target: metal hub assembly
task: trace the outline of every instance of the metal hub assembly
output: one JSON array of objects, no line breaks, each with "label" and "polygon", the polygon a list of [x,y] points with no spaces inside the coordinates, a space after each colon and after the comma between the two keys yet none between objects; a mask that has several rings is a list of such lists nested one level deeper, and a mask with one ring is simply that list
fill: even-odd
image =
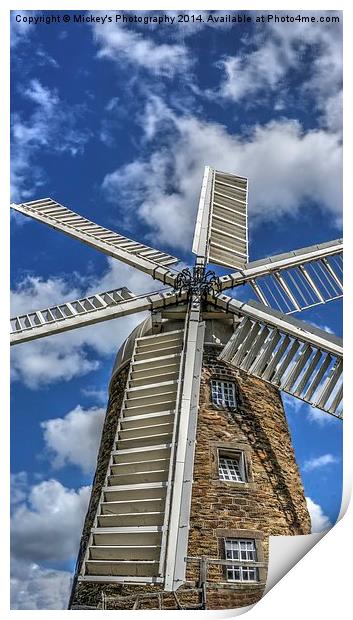
[{"label": "metal hub assembly", "polygon": [[207,299],[207,295],[212,293],[216,294],[220,292],[221,288],[220,281],[214,271],[206,271],[204,266],[194,266],[191,271],[188,267],[184,269],[177,275],[174,288],[180,296],[186,290],[188,297],[193,297],[199,300],[199,301]]}]

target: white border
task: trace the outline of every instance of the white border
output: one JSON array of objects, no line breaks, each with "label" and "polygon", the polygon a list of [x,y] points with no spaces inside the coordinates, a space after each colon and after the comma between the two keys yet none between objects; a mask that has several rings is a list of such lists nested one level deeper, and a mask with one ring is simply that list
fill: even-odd
[{"label": "white border", "polygon": [[[351,567],[346,558],[337,555],[337,549],[346,549],[351,539],[353,509],[350,505],[344,518],[288,573],[279,582],[249,613],[251,620],[263,619],[280,620],[284,616],[287,620],[313,616],[323,620],[335,617],[345,618],[351,603],[349,598],[351,590],[350,578]],[[0,237],[3,297],[0,306],[1,342],[3,349],[1,376],[2,398],[3,403],[1,435],[3,443],[0,461],[0,467],[3,493],[2,528],[8,531],[8,513],[9,485],[8,465],[9,459],[9,363],[5,353],[7,345],[7,325],[9,313],[8,293],[9,277],[9,215],[6,207],[9,201],[9,139],[8,135],[9,119],[9,10],[18,8],[15,3],[6,1],[1,4],[2,46],[1,61],[3,65],[2,101],[2,169],[5,173],[2,185],[2,219],[0,229]],[[336,6],[326,0],[320,3],[315,1],[310,3],[310,10],[344,10],[345,65],[351,69],[347,58],[352,58],[351,42],[352,34],[352,9],[350,4],[341,2]],[[0,603],[3,618],[9,614],[8,573],[8,545],[3,548],[1,566],[4,571]],[[67,1],[57,2],[30,2],[22,0],[20,10],[73,10],[72,3]],[[285,4],[278,2],[247,2],[243,9],[278,10],[300,10],[297,3],[292,1]],[[134,9],[174,9],[189,8],[186,2],[140,2],[134,2]],[[344,455],[350,455],[352,450],[352,418],[349,414],[349,397],[346,393],[346,414],[344,441]],[[344,487],[341,516],[345,513],[348,504],[352,475],[352,466],[344,458]],[[345,309],[351,307],[352,298],[348,267],[353,261],[348,242],[346,253]],[[327,572],[327,557],[338,558],[341,566],[339,579],[329,579]],[[98,2],[76,0],[74,10],[98,9]],[[231,610],[213,612],[206,611],[191,613],[219,617],[231,617],[239,614]],[[193,0],[192,9],[215,9],[215,3],[204,0]],[[345,185],[345,202],[349,205],[345,210],[345,231],[350,229],[351,221],[350,212],[352,207],[346,200],[348,181]],[[345,117],[345,136],[351,135],[352,123],[348,103]],[[345,101],[349,100],[346,92],[352,88],[348,69],[345,73]],[[350,322],[345,311],[345,341],[350,342]],[[141,614],[154,616],[155,612],[123,612],[119,614],[129,613],[129,618],[141,618]],[[348,152],[345,145],[345,178],[350,179]],[[234,8],[234,2],[223,0],[222,9],[242,11]],[[351,380],[351,361],[346,364],[346,387]],[[50,617],[71,611],[40,611]],[[121,2],[118,10],[131,8],[131,3]],[[27,611],[28,617],[38,619],[38,611]],[[104,8],[116,10],[116,3],[108,2]],[[101,618],[101,612],[91,612],[90,618]],[[19,618],[23,611],[11,611],[11,616]],[[107,611],[106,615],[116,619],[116,612]],[[299,6],[308,12],[308,8],[302,1]],[[84,618],[85,612],[74,612]],[[341,568],[345,561],[347,570]],[[179,611],[170,613],[187,614]]]}]

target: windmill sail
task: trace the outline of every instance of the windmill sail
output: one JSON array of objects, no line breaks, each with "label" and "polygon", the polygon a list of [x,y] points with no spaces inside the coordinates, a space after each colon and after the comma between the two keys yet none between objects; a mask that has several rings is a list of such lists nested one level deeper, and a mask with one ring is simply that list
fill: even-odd
[{"label": "windmill sail", "polygon": [[167,266],[176,263],[178,259],[170,255],[130,239],[94,223],[70,210],[50,198],[43,199],[20,204],[11,204],[12,208],[26,216],[31,217],[67,234],[73,238],[78,239],[108,255],[113,257],[146,273],[166,284],[173,285],[176,275],[170,272]]},{"label": "windmill sail", "polygon": [[[194,342],[195,330],[189,329],[186,338],[184,329],[136,339],[115,440],[111,453],[108,470],[86,552],[81,568],[79,580],[130,583],[164,583],[165,589],[173,589],[176,576],[184,578],[187,534],[183,520],[188,519],[187,509],[191,499],[191,485],[194,441],[190,445],[190,438],[195,432],[195,419],[190,427],[191,402],[189,394],[193,381],[187,373],[190,363],[195,371],[195,360],[190,352],[190,346],[202,354],[202,345],[197,337],[200,327],[198,323]],[[191,465],[190,481],[185,481],[185,471]],[[180,529],[186,540],[181,540]]]},{"label": "windmill sail", "polygon": [[[47,308],[11,318],[10,323],[11,329],[10,344],[14,345],[89,325],[100,322],[139,312],[161,308],[172,303],[176,303],[177,298],[174,292],[155,292],[145,295],[135,296],[125,286],[123,288],[118,289],[93,295]],[[178,301],[186,298],[185,294],[178,296]]]},{"label": "windmill sail", "polygon": [[221,172],[206,166],[201,192],[193,245],[193,253],[202,261],[206,256],[206,261],[226,267],[240,269],[244,267],[248,259],[247,210],[248,183],[246,178]]},{"label": "windmill sail", "polygon": [[249,283],[260,301],[267,306],[288,314],[343,297],[343,273],[342,254],[343,246],[342,239],[333,241],[260,260],[249,263],[243,271],[234,273],[220,278],[222,290],[243,284]]},{"label": "windmill sail", "polygon": [[286,392],[337,417],[341,417],[343,359],[342,343],[340,339],[324,331],[292,318],[284,317],[281,313],[271,310],[256,302],[245,304],[223,295],[215,299],[216,304],[239,315],[241,319],[233,335],[221,353],[220,358],[250,374],[266,381]]},{"label": "windmill sail", "polygon": [[173,490],[171,498],[168,530],[168,539],[166,549],[165,584],[165,589],[169,591],[175,591],[182,585],[185,579],[189,529],[195,447],[198,410],[205,329],[205,323],[200,321],[200,307],[197,303],[192,305],[186,319],[186,335],[184,345],[184,355],[182,373],[182,389],[180,390],[179,407],[178,431],[176,437],[177,447],[175,455]]}]

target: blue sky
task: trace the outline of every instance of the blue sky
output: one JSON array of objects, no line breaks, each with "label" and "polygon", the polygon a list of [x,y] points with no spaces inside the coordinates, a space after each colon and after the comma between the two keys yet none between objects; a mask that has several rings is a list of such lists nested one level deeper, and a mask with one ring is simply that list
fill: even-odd
[{"label": "blue sky", "polygon": [[[206,11],[202,23],[151,25],[124,24],[112,22],[80,24],[69,23],[29,25],[23,18],[43,14],[12,12],[12,200],[17,202],[49,196],[105,226],[174,254],[187,263],[193,259],[190,250],[204,164],[249,177],[250,260],[341,237],[341,24],[255,24],[256,12],[251,12],[252,24],[208,24]],[[12,396],[11,469],[13,477],[13,609],[61,608],[65,604],[92,479],[98,440],[107,398],[107,387],[115,353],[126,336],[142,317],[138,315],[17,347],[12,356]],[[16,214],[11,221],[13,314],[125,285],[136,293],[157,289],[154,281],[53,230]],[[342,423],[287,397],[284,403],[312,517],[318,529],[335,522],[341,502]],[[299,317],[342,335],[340,301],[300,313]]]}]

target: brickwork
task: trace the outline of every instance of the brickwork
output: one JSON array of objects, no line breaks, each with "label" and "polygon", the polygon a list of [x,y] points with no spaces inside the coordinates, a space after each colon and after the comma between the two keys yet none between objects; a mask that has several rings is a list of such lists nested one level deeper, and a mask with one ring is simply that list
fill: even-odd
[{"label": "brickwork", "polygon": [[[218,347],[208,347],[205,351],[197,432],[188,555],[193,557],[224,558],[224,537],[255,539],[258,562],[268,563],[268,535],[283,535],[306,534],[310,532],[310,520],[280,395],[275,388],[217,361]],[[98,464],[90,504],[83,531],[79,564],[85,549],[107,467],[126,380],[126,370],[114,377],[98,459]],[[242,607],[255,603],[262,595],[266,579],[266,567],[259,567],[259,583],[243,584],[227,584],[224,567],[211,563],[208,570],[207,609]],[[110,597],[157,591],[160,586],[123,586],[119,584],[81,583],[74,583],[71,605],[99,605],[102,590]],[[244,454],[247,482],[230,482],[218,480],[218,450],[227,448],[241,450]],[[213,405],[211,398],[210,378],[234,381],[236,386],[237,406],[235,410],[229,410]],[[199,577],[199,563],[189,561],[187,567],[187,582],[191,585],[197,584]],[[109,602],[109,608],[127,609],[132,607],[132,601],[116,599]],[[178,596],[183,603],[197,603],[197,595],[178,590]],[[167,593],[164,597],[165,607],[176,608],[173,596]],[[142,607],[158,608],[157,598]]]}]

